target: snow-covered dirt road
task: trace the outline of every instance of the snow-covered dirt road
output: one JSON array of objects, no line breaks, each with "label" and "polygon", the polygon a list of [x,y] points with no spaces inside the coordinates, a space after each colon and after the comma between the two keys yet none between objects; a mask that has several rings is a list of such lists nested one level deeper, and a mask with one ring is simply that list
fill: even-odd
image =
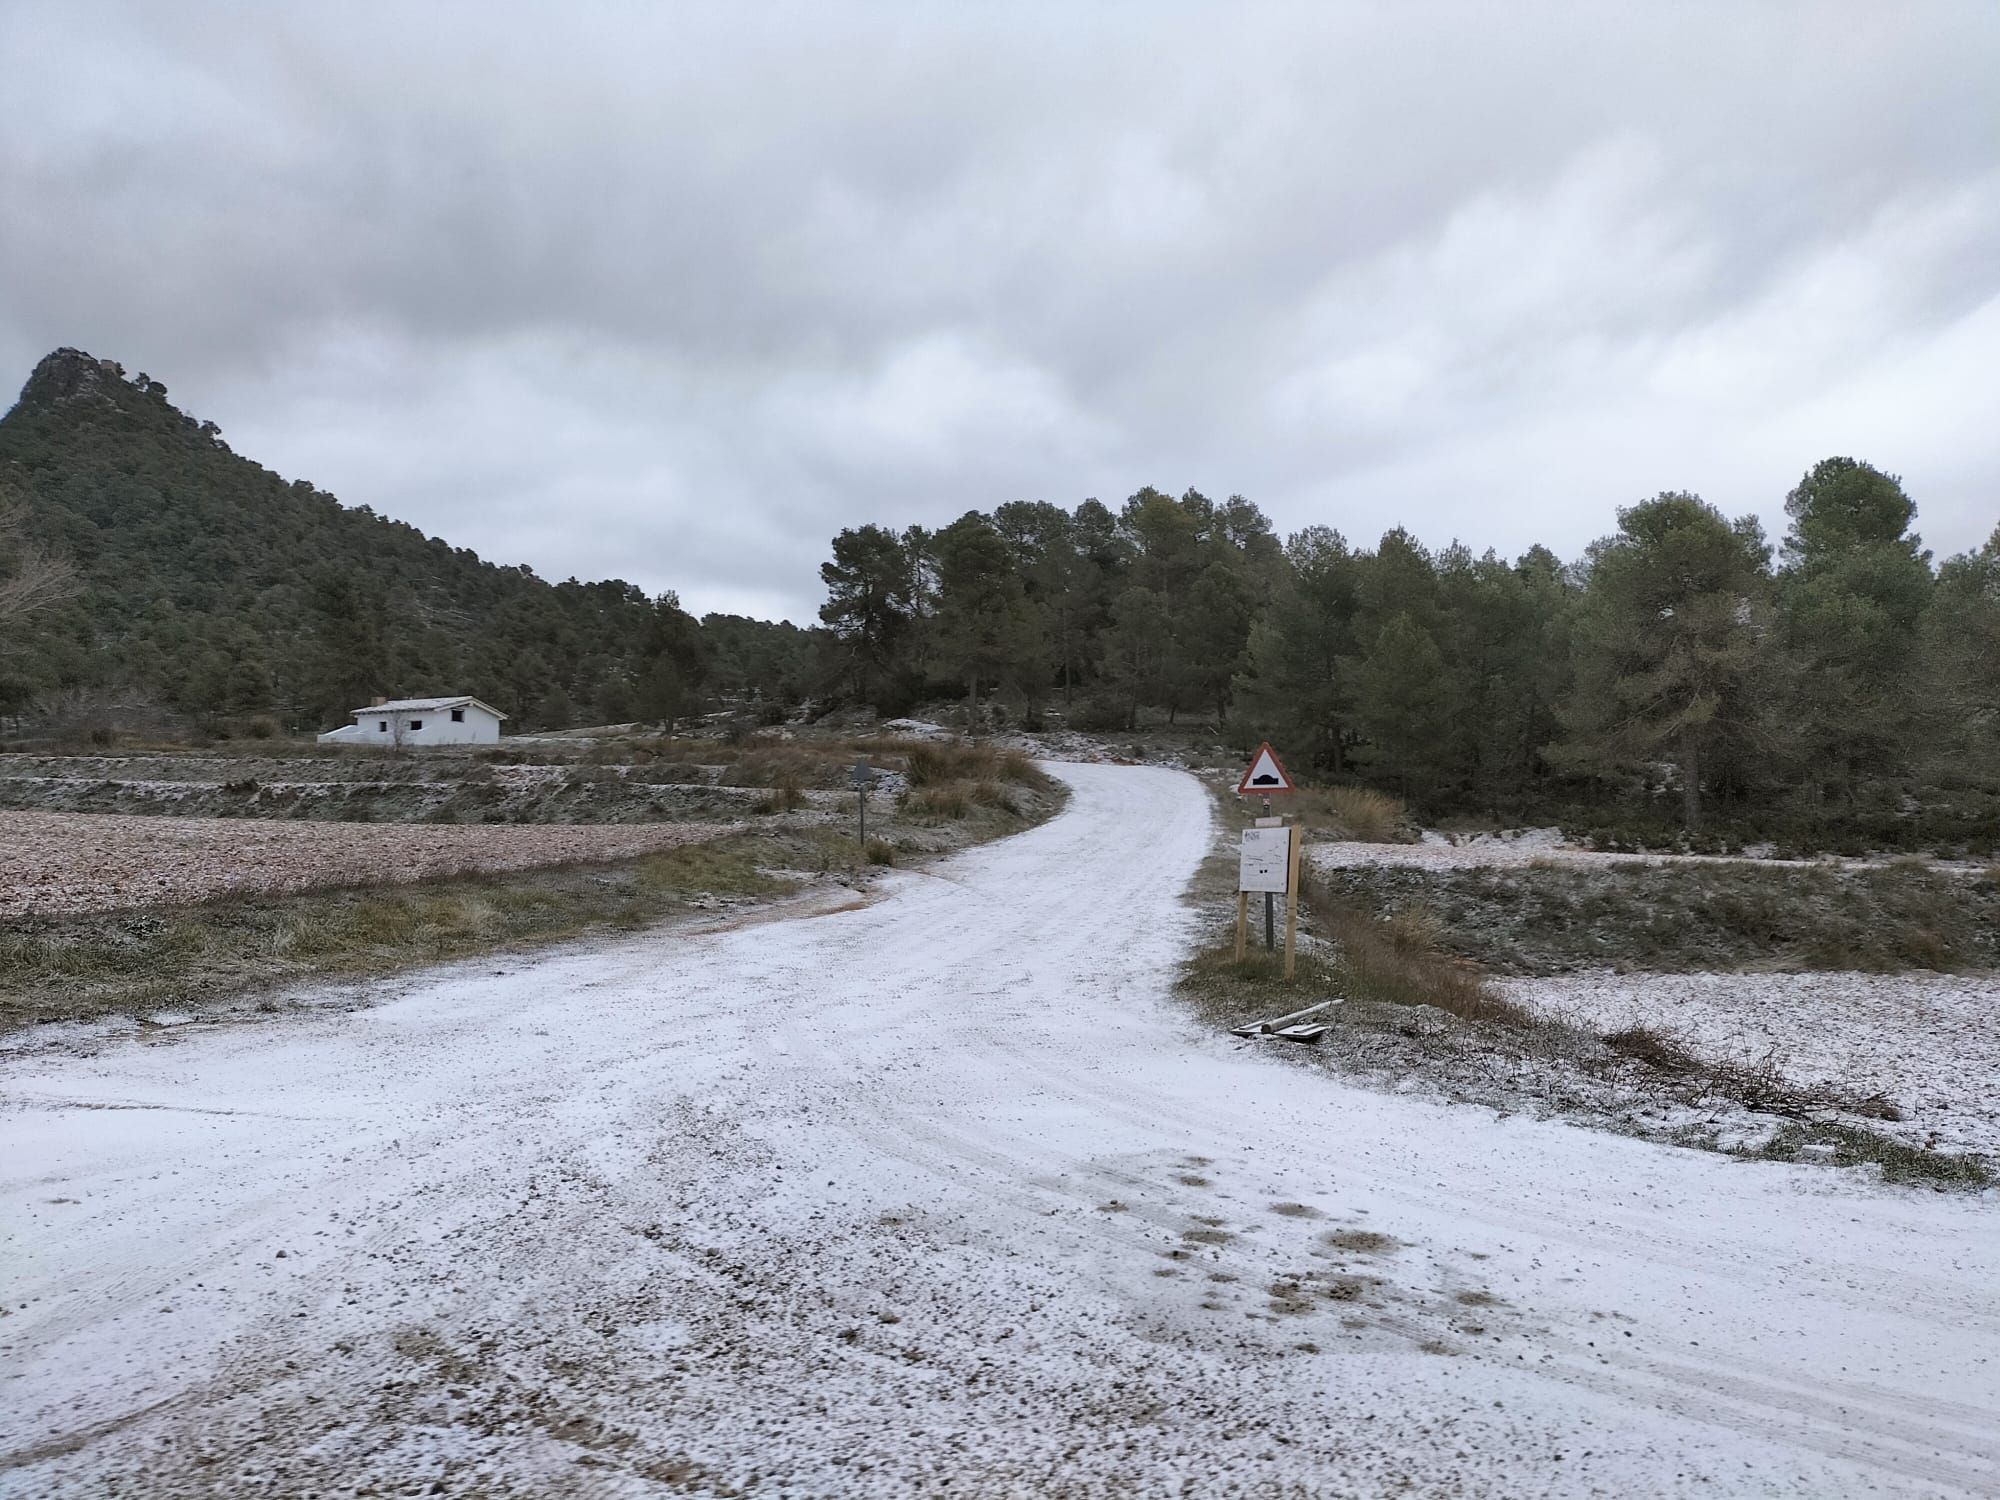
[{"label": "snow-covered dirt road", "polygon": [[1045,827],[894,880],[863,909],[469,965],[410,980],[369,1010],[280,1023],[182,1028],[95,1052],[31,1052],[9,1064],[4,1182],[6,1313],[0,1324],[0,1492],[16,1495],[1283,1494],[1944,1495],[2000,1493],[2000,1221],[1990,1200],[1855,1190],[1817,1169],[1746,1163],[1345,1086],[1196,1028],[1167,996],[1190,926],[1178,896],[1210,841],[1205,793],[1176,772],[1078,765],[1070,810]]}]

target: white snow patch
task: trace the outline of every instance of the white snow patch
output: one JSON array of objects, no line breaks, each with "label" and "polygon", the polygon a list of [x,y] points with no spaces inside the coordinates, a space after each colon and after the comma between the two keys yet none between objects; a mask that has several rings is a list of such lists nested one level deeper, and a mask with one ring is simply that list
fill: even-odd
[{"label": "white snow patch", "polygon": [[31,1494],[307,1493],[438,1484],[460,1493],[911,1493],[940,1486],[981,1494],[1980,1494],[2000,1488],[1999,1238],[1988,1202],[1924,1194],[1835,1192],[1824,1172],[1671,1150],[1615,1136],[1363,1090],[1201,1030],[1165,997],[1193,929],[1178,898],[1210,845],[1208,802],[1193,778],[1160,770],[1062,766],[1076,796],[1051,823],[922,871],[892,874],[875,905],[821,917],[575,947],[386,981],[376,1007],[9,1056],[0,1199],[10,1285],[0,1342],[0,1488]]},{"label": "white snow patch", "polygon": [[1850,1095],[1888,1094],[1909,1116],[1903,1122],[1869,1121],[1870,1127],[1910,1143],[2000,1158],[2000,981],[1992,975],[1820,973],[1596,974],[1496,981],[1505,994],[1544,1013],[1606,1034],[1628,1026],[1649,1026],[1678,1039],[1704,1060],[1756,1065],[1769,1059],[1795,1084],[1831,1082]]}]

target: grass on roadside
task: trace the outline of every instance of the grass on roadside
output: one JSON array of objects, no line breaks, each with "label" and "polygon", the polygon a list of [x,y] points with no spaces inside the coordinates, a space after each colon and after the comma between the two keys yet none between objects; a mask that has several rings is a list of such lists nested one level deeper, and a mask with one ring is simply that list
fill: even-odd
[{"label": "grass on roadside", "polygon": [[[869,843],[858,851],[846,822],[773,823],[632,860],[382,886],[232,896],[197,905],[14,920],[0,936],[0,1028],[215,1002],[231,995],[304,980],[360,977],[476,954],[643,926],[711,899],[750,900],[782,894],[804,876],[943,852],[1020,830],[1060,810],[1067,790],[1016,753],[946,744],[943,766],[987,770],[995,779],[942,781],[911,794],[937,802],[911,809],[871,808]],[[807,805],[804,783],[775,755],[760,767],[773,782],[759,811],[790,812]]]},{"label": "grass on roadside", "polygon": [[[1234,884],[1234,856],[1220,848],[1203,865],[1192,894],[1217,914],[1210,941],[1184,963],[1179,989],[1200,1014],[1217,1025],[1234,1026],[1336,997],[1348,1002],[1328,1017],[1336,1027],[1323,1055],[1370,1069],[1423,1070],[1453,1088],[1453,1078],[1490,1079],[1515,1067],[1575,1069],[1631,1097],[1652,1096],[1704,1111],[1720,1106],[1787,1118],[1767,1146],[1749,1151],[1723,1143],[1714,1131],[1671,1136],[1682,1144],[1786,1160],[1800,1159],[1799,1145],[1817,1142],[1833,1145],[1835,1165],[1877,1164],[1885,1180],[1948,1188],[1982,1188],[1996,1179],[1982,1159],[1911,1146],[1860,1125],[1824,1118],[1857,1102],[1791,1083],[1773,1061],[1751,1066],[1704,1062],[1672,1036],[1641,1026],[1598,1037],[1509,1001],[1499,993],[1480,966],[1452,950],[1448,925],[1437,912],[1413,900],[1390,909],[1358,899],[1309,869],[1303,887],[1301,945],[1294,979],[1282,977],[1282,955],[1254,943],[1241,963],[1234,958],[1233,924],[1219,919]],[[1441,1030],[1412,1025],[1411,1006],[1429,1006],[1456,1018]],[[1493,1101],[1475,1086],[1470,1097]]]},{"label": "grass on roadside", "polygon": [[1995,1172],[1976,1156],[1941,1152],[1899,1142],[1861,1127],[1823,1122],[1786,1124],[1761,1146],[1744,1154],[1760,1159],[1791,1162],[1804,1159],[1807,1146],[1831,1147],[1831,1164],[1838,1166],[1877,1165],[1884,1181],[1940,1188],[1984,1188],[1996,1182]]},{"label": "grass on roadside", "polygon": [[1441,949],[1507,974],[1553,974],[1584,968],[1679,972],[1747,967],[1882,972],[1913,970],[1949,971],[2000,966],[2000,882],[1914,863],[1859,870],[1744,863],[1638,864],[1585,868],[1553,861],[1507,868],[1441,869],[1354,866],[1318,872],[1316,879],[1338,900],[1384,918],[1420,907],[1437,923]]},{"label": "grass on roadside", "polygon": [[562,867],[407,885],[226,898],[198,905],[18,921],[0,939],[0,1028],[200,1002],[261,986],[307,979],[354,977],[600,931],[628,930],[690,908],[694,897],[755,898],[780,894],[793,884],[771,868],[811,872],[842,867],[853,859],[851,842],[828,830],[734,835],[615,864]]},{"label": "grass on roadside", "polygon": [[[1407,912],[1383,921],[1361,907],[1332,898],[1302,865],[1300,913],[1302,934],[1292,981],[1282,976],[1282,949],[1266,951],[1257,940],[1260,924],[1252,897],[1252,942],[1243,961],[1235,960],[1233,927],[1220,929],[1214,943],[1197,951],[1184,967],[1181,988],[1192,1000],[1234,1024],[1332,994],[1354,1000],[1401,1006],[1429,1005],[1466,1021],[1519,1026],[1531,1023],[1527,1013],[1498,994],[1477,968],[1439,950],[1434,929],[1419,913]],[[1234,855],[1218,850],[1205,863],[1196,888],[1205,896],[1226,900],[1235,872]]]},{"label": "grass on roadside", "polygon": [[926,787],[955,782],[1012,782],[1035,786],[1046,785],[1047,778],[1024,751],[977,742],[938,742],[912,744],[903,751],[906,777],[912,787]]}]

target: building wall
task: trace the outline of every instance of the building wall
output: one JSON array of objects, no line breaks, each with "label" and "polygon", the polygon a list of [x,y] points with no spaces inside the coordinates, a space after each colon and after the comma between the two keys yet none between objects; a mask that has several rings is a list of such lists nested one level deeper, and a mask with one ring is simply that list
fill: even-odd
[{"label": "building wall", "polygon": [[[397,745],[415,747],[452,744],[493,744],[500,739],[500,720],[470,704],[463,709],[464,722],[452,722],[450,710],[403,711],[392,716],[371,710],[359,714],[356,724],[320,737],[322,741],[383,746]],[[413,723],[421,723],[421,728],[411,729]]]}]

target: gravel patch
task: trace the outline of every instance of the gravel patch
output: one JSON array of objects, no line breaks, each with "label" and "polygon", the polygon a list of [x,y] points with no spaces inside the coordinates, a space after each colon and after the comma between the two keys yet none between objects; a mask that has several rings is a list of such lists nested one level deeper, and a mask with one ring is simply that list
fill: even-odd
[{"label": "gravel patch", "polygon": [[455,875],[630,858],[731,833],[739,824],[450,825],[362,824],[0,811],[0,918],[65,915],[155,905],[192,903],[236,891],[275,892],[343,885],[405,883]]}]

